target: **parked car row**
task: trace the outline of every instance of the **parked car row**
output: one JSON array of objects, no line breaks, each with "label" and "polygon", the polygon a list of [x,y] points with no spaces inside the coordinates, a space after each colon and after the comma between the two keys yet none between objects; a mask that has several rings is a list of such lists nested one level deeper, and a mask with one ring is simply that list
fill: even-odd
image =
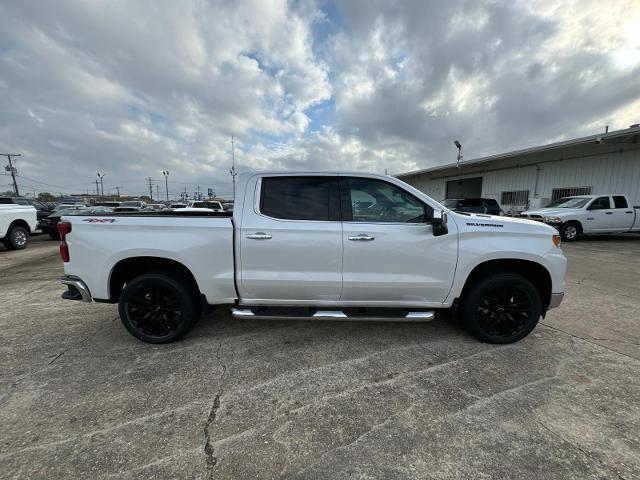
[{"label": "parked car row", "polygon": [[116,212],[149,213],[175,210],[180,211],[211,211],[216,212],[233,211],[233,202],[223,204],[218,201],[193,201],[189,204],[178,202],[167,205],[163,203],[148,204],[144,201],[102,202],[98,205],[89,206],[75,198],[65,198],[57,204],[44,202],[29,198],[21,197],[0,197],[0,239],[8,249],[21,249],[26,248],[33,233],[38,230],[57,240],[60,238],[57,227],[61,217],[71,215],[85,215],[106,214]]}]

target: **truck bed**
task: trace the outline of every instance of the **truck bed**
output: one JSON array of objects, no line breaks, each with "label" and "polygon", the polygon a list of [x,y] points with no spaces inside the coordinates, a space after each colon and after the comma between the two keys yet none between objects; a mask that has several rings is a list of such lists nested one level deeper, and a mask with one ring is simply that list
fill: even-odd
[{"label": "truck bed", "polygon": [[109,299],[110,283],[114,270],[123,266],[120,262],[126,259],[146,257],[152,262],[157,259],[158,269],[166,268],[166,260],[180,264],[190,271],[198,281],[200,290],[210,304],[231,303],[236,299],[234,279],[233,225],[230,212],[123,212],[119,213],[63,216],[61,220],[72,224],[72,232],[65,237],[71,253],[69,262],[65,263],[65,273],[81,277],[87,285],[94,299]]}]

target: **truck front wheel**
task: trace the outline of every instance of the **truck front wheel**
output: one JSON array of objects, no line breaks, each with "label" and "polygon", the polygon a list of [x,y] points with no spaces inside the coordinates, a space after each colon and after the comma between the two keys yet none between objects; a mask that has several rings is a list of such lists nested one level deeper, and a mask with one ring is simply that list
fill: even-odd
[{"label": "truck front wheel", "polygon": [[563,241],[569,242],[576,240],[581,231],[580,225],[576,222],[571,221],[563,224],[560,228],[560,233]]},{"label": "truck front wheel", "polygon": [[527,336],[536,326],[541,314],[541,301],[539,292],[529,280],[517,274],[511,273],[494,273],[480,279],[463,300],[463,323],[466,329],[477,338],[486,342],[500,344],[513,343]]},{"label": "truck front wheel", "polygon": [[122,322],[127,330],[135,337],[147,343],[169,343],[177,340],[186,334],[197,321],[200,315],[198,294],[189,288],[189,282],[171,272],[160,271],[142,274],[127,283],[120,297],[119,304],[119,312]]}]

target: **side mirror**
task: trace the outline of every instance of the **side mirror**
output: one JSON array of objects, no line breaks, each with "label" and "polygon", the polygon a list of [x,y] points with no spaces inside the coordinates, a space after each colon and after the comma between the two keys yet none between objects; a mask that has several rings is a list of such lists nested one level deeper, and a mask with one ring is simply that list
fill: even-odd
[{"label": "side mirror", "polygon": [[433,213],[433,217],[431,222],[433,235],[438,236],[443,235],[448,233],[447,222],[447,216],[446,212],[440,209],[434,209]]}]

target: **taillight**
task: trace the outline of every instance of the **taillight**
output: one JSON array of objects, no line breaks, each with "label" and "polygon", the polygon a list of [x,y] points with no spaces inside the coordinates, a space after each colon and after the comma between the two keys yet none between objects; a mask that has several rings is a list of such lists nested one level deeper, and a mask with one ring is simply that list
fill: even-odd
[{"label": "taillight", "polygon": [[66,242],[66,235],[72,231],[72,227],[71,223],[67,222],[58,222],[57,229],[60,235],[60,252],[63,262],[67,263],[70,259],[68,244]]}]

